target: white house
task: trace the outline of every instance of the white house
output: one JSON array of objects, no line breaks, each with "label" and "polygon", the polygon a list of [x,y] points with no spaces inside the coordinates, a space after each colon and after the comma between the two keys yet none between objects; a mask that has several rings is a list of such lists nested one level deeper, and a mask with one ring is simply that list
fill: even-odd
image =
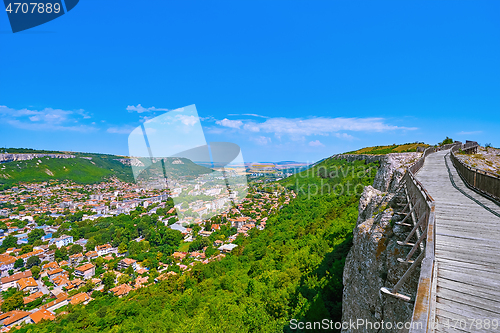
[{"label": "white house", "polygon": [[50,240],[50,244],[54,244],[59,248],[63,247],[61,246],[66,246],[73,243],[73,236],[63,235],[61,237],[52,239]]}]

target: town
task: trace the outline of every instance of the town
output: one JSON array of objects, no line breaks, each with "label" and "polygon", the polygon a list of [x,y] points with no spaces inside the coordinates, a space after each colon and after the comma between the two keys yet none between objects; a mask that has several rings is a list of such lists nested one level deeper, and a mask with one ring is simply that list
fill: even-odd
[{"label": "town", "polygon": [[[203,184],[177,184],[173,191],[143,188],[139,185],[112,179],[106,182],[90,185],[77,184],[70,181],[55,181],[36,183],[21,183],[0,193],[0,263],[2,298],[0,320],[0,331],[7,331],[16,326],[54,319],[69,307],[87,303],[105,293],[121,297],[135,290],[190,271],[194,265],[219,260],[238,247],[238,239],[265,228],[268,217],[289,203],[297,195],[279,186],[268,189],[250,186],[247,194],[241,201],[218,214],[220,207],[208,203],[226,201],[218,187],[203,190]],[[183,196],[189,198],[176,205],[173,199]]]}]

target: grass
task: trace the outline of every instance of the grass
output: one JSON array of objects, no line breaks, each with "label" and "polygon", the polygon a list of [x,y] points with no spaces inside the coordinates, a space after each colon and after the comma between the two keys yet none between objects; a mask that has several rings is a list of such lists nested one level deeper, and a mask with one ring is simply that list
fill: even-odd
[{"label": "grass", "polygon": [[386,154],[393,153],[412,152],[416,152],[417,147],[428,147],[431,145],[415,142],[417,143],[407,143],[399,145],[396,144],[384,146],[380,146],[366,147],[355,151],[344,153],[347,154]]},{"label": "grass", "polygon": [[190,242],[185,242],[181,243],[178,249],[178,252],[188,252],[189,246],[192,243]]}]

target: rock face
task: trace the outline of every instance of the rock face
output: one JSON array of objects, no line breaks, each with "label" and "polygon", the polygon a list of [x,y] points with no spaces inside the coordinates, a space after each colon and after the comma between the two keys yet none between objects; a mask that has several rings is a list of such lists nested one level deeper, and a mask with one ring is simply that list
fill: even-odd
[{"label": "rock face", "polygon": [[58,158],[62,159],[75,158],[75,156],[74,155],[64,154],[10,154],[6,153],[8,154],[0,154],[0,163],[6,162],[19,161],[29,160],[37,158],[47,157],[52,158]]},{"label": "rock face", "polygon": [[[407,227],[395,225],[395,221],[401,220],[402,216],[397,214],[406,202],[402,194],[395,195],[394,192],[400,182],[406,167],[410,165],[420,157],[421,153],[400,153],[384,155],[343,155],[337,157],[351,160],[365,159],[369,162],[380,161],[380,167],[373,185],[365,188],[360,200],[357,224],[353,231],[353,245],[346,259],[343,280],[344,285],[343,298],[343,309],[342,322],[364,323],[360,326],[344,328],[341,332],[408,332],[406,328],[396,329],[393,323],[410,323],[413,310],[413,304],[380,293],[380,287],[392,288],[408,268],[406,264],[399,263],[396,259],[406,255],[409,250],[397,244],[397,240],[404,240],[409,231]],[[419,272],[418,268],[399,292],[408,295],[415,295],[418,283]]]},{"label": "rock face", "polygon": [[139,160],[140,159],[134,158],[125,158],[121,159],[114,159],[120,162],[125,165],[132,166],[144,166],[144,163]]}]

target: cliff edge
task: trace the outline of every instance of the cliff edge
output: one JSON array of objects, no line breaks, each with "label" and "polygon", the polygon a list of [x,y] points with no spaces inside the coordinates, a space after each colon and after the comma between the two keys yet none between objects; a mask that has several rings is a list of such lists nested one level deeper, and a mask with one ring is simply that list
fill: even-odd
[{"label": "cliff edge", "polygon": [[[396,244],[398,240],[404,240],[409,231],[407,227],[399,226],[393,223],[402,219],[397,213],[405,206],[406,202],[403,192],[397,195],[394,193],[399,185],[407,167],[413,163],[420,157],[422,153],[398,153],[385,155],[341,155],[337,157],[352,160],[364,159],[368,162],[379,161],[380,165],[373,186],[366,186],[360,199],[357,224],[353,231],[353,244],[347,257],[344,269],[343,282],[344,286],[343,295],[342,323],[357,323],[354,329],[352,325],[343,328],[342,332],[408,332],[405,328],[395,328],[396,323],[410,323],[413,310],[413,303],[409,303],[384,295],[380,291],[381,287],[392,288],[409,266],[398,262],[397,258],[404,256],[410,250]],[[402,288],[400,292],[409,295],[415,295],[418,284],[419,271],[418,269]]]}]

